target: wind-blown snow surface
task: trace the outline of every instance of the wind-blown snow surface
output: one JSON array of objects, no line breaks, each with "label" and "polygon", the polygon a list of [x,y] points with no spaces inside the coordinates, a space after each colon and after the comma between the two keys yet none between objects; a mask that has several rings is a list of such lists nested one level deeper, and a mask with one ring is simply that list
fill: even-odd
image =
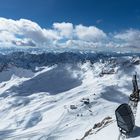
[{"label": "wind-blown snow surface", "polygon": [[[131,80],[132,76],[135,72],[140,73],[140,60],[139,55],[123,54],[109,54],[75,53],[53,53],[31,54],[24,52],[12,52],[14,53],[0,55],[0,133],[0,140],[50,140],[74,140],[82,138],[86,140],[117,140],[119,133],[115,119],[114,110],[122,103],[128,103],[128,98],[132,91],[132,85]],[[84,137],[85,133],[94,127],[94,124],[98,123],[108,116],[112,118],[112,122],[98,132],[94,131],[91,134]],[[129,139],[136,140],[140,140],[140,115],[139,106],[136,118],[136,127]],[[89,104],[87,104],[83,101],[89,99]]]}]

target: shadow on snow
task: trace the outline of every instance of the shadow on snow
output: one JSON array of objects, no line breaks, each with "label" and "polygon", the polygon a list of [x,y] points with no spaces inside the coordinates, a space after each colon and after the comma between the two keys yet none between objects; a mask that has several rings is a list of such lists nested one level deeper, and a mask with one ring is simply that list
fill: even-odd
[{"label": "shadow on snow", "polygon": [[36,76],[31,79],[24,82],[18,86],[15,86],[8,90],[11,92],[14,92],[18,94],[18,96],[28,96],[35,93],[43,92],[47,92],[53,95],[54,95],[58,93],[64,92],[76,87],[82,84],[82,80],[79,77],[81,76],[75,77],[73,76],[72,71],[69,70],[64,67],[61,67],[59,66],[51,70],[40,74]]}]

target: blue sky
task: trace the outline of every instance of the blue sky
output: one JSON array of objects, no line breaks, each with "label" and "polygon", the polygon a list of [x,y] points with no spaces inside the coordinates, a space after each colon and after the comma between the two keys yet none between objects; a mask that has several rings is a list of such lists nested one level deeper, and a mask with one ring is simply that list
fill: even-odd
[{"label": "blue sky", "polygon": [[74,24],[82,24],[87,26],[92,25],[94,25],[102,29],[107,32],[117,31],[119,30],[131,28],[140,28],[140,1],[138,0],[0,0],[0,16],[3,17],[7,18],[18,19],[23,18],[32,20],[36,22],[42,27],[49,27],[55,22],[70,22]]},{"label": "blue sky", "polygon": [[127,50],[128,49],[135,49],[140,50],[140,0],[0,0],[0,46],[24,46],[39,47],[70,48],[83,48],[81,49],[98,48],[108,49],[111,47],[119,48]]}]

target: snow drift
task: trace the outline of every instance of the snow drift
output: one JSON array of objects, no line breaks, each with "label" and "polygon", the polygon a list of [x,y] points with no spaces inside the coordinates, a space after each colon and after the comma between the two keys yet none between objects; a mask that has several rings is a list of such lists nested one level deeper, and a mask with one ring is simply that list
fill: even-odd
[{"label": "snow drift", "polygon": [[[20,139],[49,140],[72,140],[84,138],[85,139],[89,139],[101,140],[103,136],[108,140],[115,140],[119,134],[115,120],[114,112],[117,106],[128,101],[128,97],[132,90],[132,85],[131,81],[132,75],[136,70],[139,75],[140,69],[140,55],[138,54],[99,53],[69,52],[56,52],[32,53],[21,51],[23,52],[16,52],[0,54],[0,100],[1,104],[0,109],[0,139],[5,140],[11,139],[12,140]],[[85,133],[95,126],[106,122],[111,122],[108,126],[96,132],[90,133]],[[139,124],[130,139],[134,139],[138,140],[140,137],[139,132]],[[107,134],[112,130],[112,136]],[[136,120],[140,120],[139,116]],[[108,119],[103,118],[110,118]]]}]

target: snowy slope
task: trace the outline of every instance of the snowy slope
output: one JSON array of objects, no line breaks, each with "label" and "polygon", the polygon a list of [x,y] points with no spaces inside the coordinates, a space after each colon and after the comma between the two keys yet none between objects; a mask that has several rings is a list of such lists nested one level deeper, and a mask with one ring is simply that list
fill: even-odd
[{"label": "snowy slope", "polygon": [[[30,54],[19,52],[5,55],[1,55],[0,68],[1,66],[0,79],[0,100],[1,104],[0,109],[0,140],[18,140],[16,139],[25,140],[74,140],[78,139],[93,140],[117,140],[119,133],[115,119],[114,110],[122,103],[128,103],[128,98],[132,91],[132,84],[131,80],[135,70],[139,76],[140,70],[140,57],[126,54],[113,54],[109,55],[101,54],[91,54],[93,53],[85,54],[81,53],[75,54],[71,53],[51,54]],[[108,126],[100,130],[96,129],[89,134],[85,135],[88,131],[94,127],[94,125],[102,121],[105,117],[110,117]],[[138,108],[136,123],[137,126],[129,139],[136,140],[140,139],[139,135],[140,131],[139,127],[140,125],[140,112]],[[89,101],[89,104],[88,104],[84,101]]]}]

